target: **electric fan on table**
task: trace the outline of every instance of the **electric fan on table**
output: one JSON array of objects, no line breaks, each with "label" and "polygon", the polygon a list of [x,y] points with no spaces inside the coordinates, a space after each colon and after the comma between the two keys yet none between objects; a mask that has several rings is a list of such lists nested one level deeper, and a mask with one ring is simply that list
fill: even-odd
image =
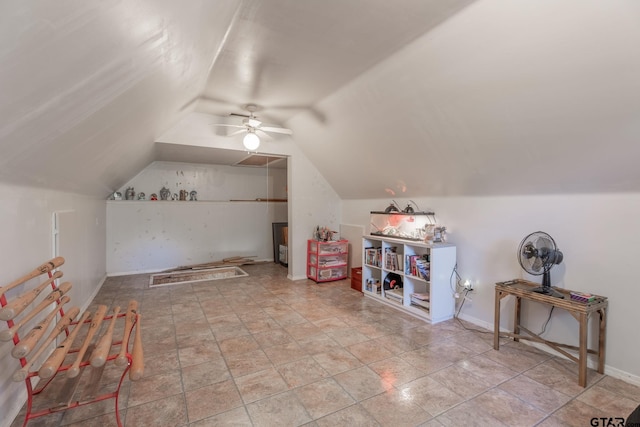
[{"label": "electric fan on table", "polygon": [[537,231],[526,236],[522,241],[519,246],[517,254],[518,260],[522,268],[528,273],[534,275],[543,275],[542,286],[532,289],[535,292],[560,298],[565,298],[562,294],[552,289],[550,283],[550,270],[553,266],[562,262],[563,258],[563,254],[558,248],[553,238],[548,234],[541,231]]}]

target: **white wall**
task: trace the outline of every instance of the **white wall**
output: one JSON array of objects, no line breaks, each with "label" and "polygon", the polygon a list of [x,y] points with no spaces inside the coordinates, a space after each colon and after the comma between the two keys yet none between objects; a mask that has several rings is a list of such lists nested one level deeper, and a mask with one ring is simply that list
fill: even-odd
[{"label": "white wall", "polygon": [[[94,296],[105,277],[105,201],[63,192],[0,184],[0,252],[2,263],[0,286],[22,276],[44,262],[52,258],[52,218],[54,212],[64,212],[61,216],[60,247],[66,262],[61,269],[64,273],[62,280],[72,282],[73,288],[69,293],[73,305],[85,307]],[[12,374],[19,366],[19,362],[11,357],[11,343],[0,342],[0,402],[1,426],[9,425],[26,400],[25,383],[14,383],[11,379]],[[8,292],[7,297],[11,298],[43,281],[40,277]]]},{"label": "white wall", "polygon": [[[640,345],[633,337],[637,337],[637,303],[640,299],[640,287],[637,283],[635,270],[640,232],[640,194],[609,194],[603,195],[520,196],[490,197],[465,197],[413,199],[422,210],[432,209],[436,212],[438,221],[449,229],[448,241],[457,245],[459,274],[465,279],[469,278],[476,285],[471,301],[466,300],[460,316],[492,329],[494,313],[494,282],[523,277],[530,280],[541,281],[541,276],[527,276],[517,263],[516,254],[519,243],[528,233],[540,230],[547,232],[555,239],[564,256],[564,262],[551,270],[552,286],[598,294],[609,298],[609,311],[607,331],[606,373],[640,384],[640,367],[636,361]],[[578,325],[573,317],[556,309],[552,317],[544,337],[551,340],[578,345]],[[370,210],[383,210],[388,204],[389,200],[343,200],[343,223],[362,224],[368,232],[369,214]],[[537,304],[525,304],[522,323],[535,332],[540,332],[550,308]],[[502,307],[501,327],[506,328],[512,324],[513,303],[510,301]],[[592,317],[590,325],[590,348],[596,348],[595,322]],[[402,207],[406,201],[396,198]]]},{"label": "white wall", "polygon": [[286,197],[286,169],[240,167],[166,162],[154,162],[122,187],[122,193],[129,186],[133,186],[136,192],[145,191],[148,200],[152,192],[158,194],[163,185],[176,194],[182,189],[189,191],[195,189],[198,193],[198,201],[109,201],[107,207],[107,272],[112,275],[161,270],[177,266],[208,262],[232,256],[254,256],[259,260],[273,260],[272,222],[287,222],[287,202],[232,202],[228,200],[249,200]]},{"label": "white wall", "polygon": [[272,222],[287,222],[287,203],[233,202],[127,201],[109,201],[107,207],[107,273],[111,275],[158,271],[178,266],[209,262],[233,256],[255,256],[257,260],[273,260],[272,231]]},{"label": "white wall", "polygon": [[291,170],[289,178],[290,203],[289,216],[289,234],[290,232],[288,257],[289,265],[289,278],[296,280],[306,278],[306,262],[307,240],[311,238],[316,226],[324,226],[337,231],[339,230],[341,201],[333,189],[307,158],[301,154],[290,157],[289,165]]}]

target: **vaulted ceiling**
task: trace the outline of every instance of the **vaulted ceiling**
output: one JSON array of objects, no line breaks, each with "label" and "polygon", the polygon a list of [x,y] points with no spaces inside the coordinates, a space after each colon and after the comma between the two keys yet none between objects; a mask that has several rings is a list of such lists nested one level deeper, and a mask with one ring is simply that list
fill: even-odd
[{"label": "vaulted ceiling", "polygon": [[[0,182],[54,188],[104,197],[153,161],[190,158],[176,146],[158,148],[157,140],[192,114],[209,114],[232,124],[247,103],[260,105],[259,118],[293,129],[293,141],[319,169],[342,198],[372,198],[398,196],[576,193],[640,191],[640,169],[634,164],[640,153],[640,50],[640,3],[634,0],[544,0],[521,2],[506,0],[321,0],[230,0],[179,2],[170,0],[84,1],[39,2],[30,0],[0,5]],[[204,156],[199,147],[198,156],[214,163],[216,151]]]}]

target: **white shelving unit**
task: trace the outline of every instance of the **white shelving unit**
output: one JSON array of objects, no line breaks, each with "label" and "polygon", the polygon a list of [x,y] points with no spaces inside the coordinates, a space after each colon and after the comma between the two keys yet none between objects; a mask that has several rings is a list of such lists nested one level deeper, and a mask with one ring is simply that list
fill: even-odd
[{"label": "white shelving unit", "polygon": [[[364,295],[420,318],[436,323],[453,318],[455,310],[455,298],[450,281],[456,262],[456,249],[455,245],[444,243],[425,244],[421,242],[387,237],[367,235],[363,237],[362,288]],[[429,259],[428,281],[417,271],[412,272],[408,263],[412,258]],[[402,277],[403,288],[385,292],[383,282],[388,273],[395,273]],[[415,293],[420,294],[428,294],[429,298],[428,305],[423,302],[421,306],[412,303],[411,295]],[[378,290],[369,284],[377,282]]]}]

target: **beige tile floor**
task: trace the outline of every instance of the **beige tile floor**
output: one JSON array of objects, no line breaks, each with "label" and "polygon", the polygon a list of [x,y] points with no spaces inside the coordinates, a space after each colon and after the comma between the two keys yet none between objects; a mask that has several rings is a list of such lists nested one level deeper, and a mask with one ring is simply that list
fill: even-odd
[{"label": "beige tile floor", "polygon": [[[147,275],[108,278],[92,304],[126,305],[131,298],[139,300],[146,366],[144,378],[132,383],[127,380],[121,392],[121,414],[126,426],[469,426],[590,426],[593,417],[626,417],[640,402],[640,388],[590,370],[586,389],[578,386],[576,365],[522,344],[506,341],[499,351],[492,350],[492,335],[466,329],[476,327],[451,320],[433,326],[371,300],[351,289],[348,281],[317,284],[311,281],[287,281],[285,269],[277,264],[243,267],[250,275],[246,277],[182,285],[149,288]],[[116,425],[112,400],[33,420],[29,426],[101,426]],[[21,413],[13,425],[21,425]]]}]

